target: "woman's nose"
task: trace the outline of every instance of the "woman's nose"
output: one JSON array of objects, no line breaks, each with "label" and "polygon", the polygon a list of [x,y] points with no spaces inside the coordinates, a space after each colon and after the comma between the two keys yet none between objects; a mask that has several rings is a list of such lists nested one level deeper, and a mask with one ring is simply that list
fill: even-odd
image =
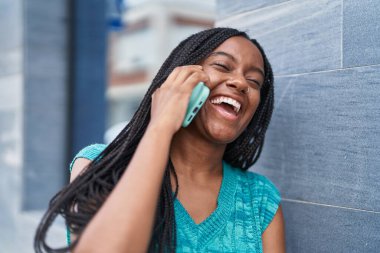
[{"label": "woman's nose", "polygon": [[245,81],[238,79],[231,79],[226,82],[227,87],[235,89],[244,94],[248,93],[249,89],[249,87]]}]

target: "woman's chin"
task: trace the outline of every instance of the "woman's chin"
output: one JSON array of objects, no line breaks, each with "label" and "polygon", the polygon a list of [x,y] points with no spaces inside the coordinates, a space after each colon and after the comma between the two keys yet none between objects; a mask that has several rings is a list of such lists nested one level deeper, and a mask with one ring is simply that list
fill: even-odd
[{"label": "woman's chin", "polygon": [[238,137],[238,133],[237,135],[236,130],[230,129],[208,129],[206,132],[208,139],[210,139],[210,141],[220,144],[227,144],[232,142]]},{"label": "woman's chin", "polygon": [[220,122],[216,120],[206,120],[202,121],[200,118],[196,118],[194,123],[189,126],[192,130],[198,132],[202,136],[211,142],[218,144],[227,144],[232,142],[237,139],[241,132],[236,128],[240,128],[234,125],[228,124],[223,123],[225,122]]}]

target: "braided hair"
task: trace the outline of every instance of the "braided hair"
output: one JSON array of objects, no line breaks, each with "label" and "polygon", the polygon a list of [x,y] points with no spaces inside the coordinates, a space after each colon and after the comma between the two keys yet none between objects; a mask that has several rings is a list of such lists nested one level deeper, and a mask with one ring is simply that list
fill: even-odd
[{"label": "braided hair", "polygon": [[[71,232],[80,236],[86,226],[102,205],[117,183],[130,162],[150,120],[151,97],[155,90],[161,86],[168,76],[177,66],[198,64],[209,55],[212,51],[229,38],[235,36],[243,36],[252,42],[261,52],[264,62],[265,79],[260,94],[260,103],[251,121],[244,132],[235,140],[227,145],[223,158],[228,163],[245,171],[258,160],[263,147],[264,139],[272,114],[274,97],[273,84],[273,73],[269,62],[262,48],[256,40],[250,39],[246,33],[232,28],[212,28],[195,34],[182,41],[171,53],[157,73],[136,112],[130,122],[120,133],[75,180],[60,191],[51,199],[48,209],[44,215],[36,231],[34,246],[36,252],[67,252],[75,247],[78,240],[66,247],[53,249],[46,243],[47,231],[59,214],[65,219],[67,226]],[[148,252],[175,252],[176,246],[176,227],[174,213],[174,202],[178,189],[178,180],[172,163],[169,159],[164,175],[156,213],[154,228]],[[173,198],[170,176],[172,172],[176,183],[176,191]]]}]

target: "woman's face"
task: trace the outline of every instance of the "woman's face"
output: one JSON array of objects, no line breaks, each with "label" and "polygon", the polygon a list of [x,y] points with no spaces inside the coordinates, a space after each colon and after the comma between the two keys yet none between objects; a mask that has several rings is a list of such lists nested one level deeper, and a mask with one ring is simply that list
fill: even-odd
[{"label": "woman's face", "polygon": [[194,121],[189,127],[198,129],[202,135],[214,142],[223,144],[232,142],[243,132],[251,120],[260,102],[260,89],[264,82],[264,65],[262,55],[256,46],[250,41],[243,37],[231,37],[223,43],[217,48],[201,63],[203,69],[210,79],[210,83],[207,84],[211,91],[208,100],[201,109]]}]

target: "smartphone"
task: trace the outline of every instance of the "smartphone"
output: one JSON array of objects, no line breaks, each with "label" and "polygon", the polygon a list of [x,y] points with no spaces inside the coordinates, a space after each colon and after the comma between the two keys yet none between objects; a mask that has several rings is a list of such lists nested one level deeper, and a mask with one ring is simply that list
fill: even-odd
[{"label": "smartphone", "polygon": [[196,115],[199,110],[205,102],[209,96],[210,90],[203,82],[199,82],[195,87],[192,92],[190,99],[185,117],[183,123],[182,122],[182,127],[187,127],[192,121]]}]

